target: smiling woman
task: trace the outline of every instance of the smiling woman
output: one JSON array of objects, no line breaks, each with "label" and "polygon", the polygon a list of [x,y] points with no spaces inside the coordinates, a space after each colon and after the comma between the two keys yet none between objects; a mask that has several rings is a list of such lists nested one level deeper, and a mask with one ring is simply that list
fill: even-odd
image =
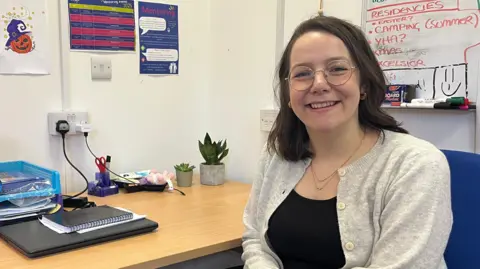
[{"label": "smiling woman", "polygon": [[[320,17],[305,22],[297,28],[286,48],[280,63],[278,75],[281,82],[277,94],[280,105],[280,111],[274,127],[269,136],[269,147],[290,161],[297,161],[312,156],[311,145],[305,145],[305,141],[309,141],[309,132],[326,131],[341,127],[354,133],[360,124],[373,130],[390,130],[396,132],[407,133],[395,120],[381,109],[386,87],[386,80],[375,56],[361,30],[341,20],[328,17]],[[357,131],[357,141],[363,135]],[[294,127],[297,132],[289,132]],[[325,108],[329,103],[334,105]]]},{"label": "smiling woman", "polygon": [[361,30],[349,23],[333,17],[318,16],[304,22],[297,27],[286,48],[279,64],[278,77],[280,82],[277,93],[280,110],[261,157],[258,176],[254,181],[250,198],[244,212],[243,260],[247,269],[294,269],[333,268],[426,269],[446,269],[443,254],[451,230],[452,218],[450,195],[450,171],[445,156],[430,143],[412,136],[380,108],[385,96],[386,80],[373,51]]}]

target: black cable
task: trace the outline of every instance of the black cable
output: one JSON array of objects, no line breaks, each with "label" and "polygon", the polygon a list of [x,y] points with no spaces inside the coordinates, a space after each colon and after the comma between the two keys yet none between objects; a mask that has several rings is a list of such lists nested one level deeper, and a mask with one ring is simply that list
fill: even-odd
[{"label": "black cable", "polygon": [[65,139],[65,134],[62,133],[61,136],[62,136],[63,148],[63,152],[66,159],[69,164],[83,177],[87,185],[83,191],[72,196],[67,195],[63,195],[64,197],[68,197],[62,200],[65,200],[72,199],[81,195],[85,193],[88,189],[88,181],[84,174],[72,163],[68,157],[66,152]]},{"label": "black cable", "polygon": [[[100,165],[102,165],[105,169],[118,177],[126,180],[132,183],[133,184],[139,185],[138,183],[130,179],[124,177],[112,171],[106,166],[101,162],[100,161]],[[85,131],[84,135],[87,148],[93,157],[96,159],[98,158],[93,152],[90,147],[88,141],[88,133],[86,132]],[[179,190],[175,188],[173,189],[177,191],[180,193],[184,196],[186,196],[186,194],[180,190]]]}]

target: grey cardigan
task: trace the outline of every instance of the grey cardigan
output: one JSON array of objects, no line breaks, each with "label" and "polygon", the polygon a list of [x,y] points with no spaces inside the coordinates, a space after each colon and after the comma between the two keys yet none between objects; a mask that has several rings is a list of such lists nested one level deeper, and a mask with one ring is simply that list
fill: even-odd
[{"label": "grey cardigan", "polygon": [[[451,230],[452,220],[450,193],[450,170],[446,159],[442,152],[428,142],[405,134],[385,131],[371,150],[364,156],[352,163],[338,170],[340,178],[337,194],[337,211],[342,244],[346,260],[345,269],[379,268],[384,269],[447,269],[443,256]],[[262,153],[259,172],[253,183],[251,194],[244,213],[243,258],[246,269],[283,269],[282,263],[270,246],[266,234],[271,215],[293,189],[301,178],[311,160],[288,162],[275,155],[271,155],[264,149]]]}]

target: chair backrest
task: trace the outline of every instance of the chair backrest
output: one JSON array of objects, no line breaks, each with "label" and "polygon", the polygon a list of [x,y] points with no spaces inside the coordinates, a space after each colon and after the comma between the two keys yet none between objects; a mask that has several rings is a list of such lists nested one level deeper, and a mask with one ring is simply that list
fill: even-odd
[{"label": "chair backrest", "polygon": [[480,168],[480,155],[472,153],[447,150],[442,150],[446,156],[448,160],[451,172],[451,186],[453,219],[453,227],[444,256],[449,269],[461,269],[480,268]]}]

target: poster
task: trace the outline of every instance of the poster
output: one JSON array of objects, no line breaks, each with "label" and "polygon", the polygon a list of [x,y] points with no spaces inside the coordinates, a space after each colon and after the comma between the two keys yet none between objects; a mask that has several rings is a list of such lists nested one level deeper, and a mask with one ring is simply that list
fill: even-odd
[{"label": "poster", "polygon": [[69,0],[70,36],[70,48],[73,50],[113,51],[135,51],[135,25],[134,0]]},{"label": "poster", "polygon": [[179,53],[178,6],[155,3],[139,2],[138,10],[139,16],[139,20],[138,24],[139,28],[140,52],[140,74],[178,74],[179,70]]},{"label": "poster", "polygon": [[46,1],[40,0],[0,0],[0,28],[2,31],[0,37],[0,52],[0,74],[38,74],[42,75],[49,74],[50,70],[50,54],[48,41],[46,17]]}]

